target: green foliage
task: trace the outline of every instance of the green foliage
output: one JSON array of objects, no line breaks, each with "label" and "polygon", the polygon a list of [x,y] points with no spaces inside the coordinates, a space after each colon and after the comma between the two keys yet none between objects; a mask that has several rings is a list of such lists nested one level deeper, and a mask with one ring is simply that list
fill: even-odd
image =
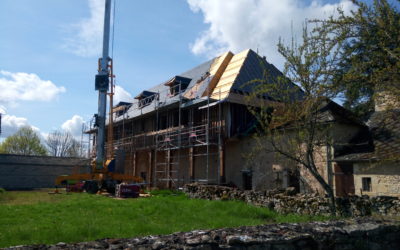
[{"label": "green foliage", "polygon": [[390,4],[385,0],[375,0],[371,6],[357,0],[352,0],[359,8],[347,15],[339,9],[339,17],[332,17],[328,20],[318,21],[324,25],[315,30],[322,35],[330,34],[341,50],[341,55],[335,70],[336,86],[342,93],[344,98],[344,106],[351,109],[360,115],[365,116],[374,110],[374,100],[378,92],[389,93],[400,101],[400,12],[396,7]]},{"label": "green foliage", "polygon": [[[264,208],[252,206],[242,202],[234,201],[213,201],[189,199],[184,195],[159,195],[146,198],[119,200],[96,195],[89,195],[85,193],[65,195],[50,195],[45,192],[7,192],[14,198],[0,204],[0,247],[4,247],[25,244],[53,244],[59,242],[72,242],[89,241],[102,238],[124,238],[148,235],[165,234],[181,231],[188,231],[198,229],[208,229],[249,225],[256,225],[275,222],[301,222],[322,218],[294,215],[281,215]],[[168,192],[159,192],[165,194]]]},{"label": "green foliage", "polygon": [[28,127],[21,127],[15,134],[10,136],[6,138],[4,142],[0,144],[0,153],[10,154],[31,155],[47,155],[47,150],[42,144],[38,135],[32,128]]}]

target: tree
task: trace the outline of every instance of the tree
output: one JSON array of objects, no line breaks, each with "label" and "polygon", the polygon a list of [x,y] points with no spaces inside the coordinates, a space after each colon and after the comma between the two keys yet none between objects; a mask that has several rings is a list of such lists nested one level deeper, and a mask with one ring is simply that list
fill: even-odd
[{"label": "tree", "polygon": [[278,50],[285,59],[285,65],[284,76],[278,78],[277,82],[271,83],[268,79],[270,74],[267,67],[263,79],[257,79],[265,84],[259,84],[249,98],[255,98],[266,95],[270,96],[275,102],[266,104],[261,107],[249,107],[250,112],[256,117],[259,125],[259,132],[256,137],[260,150],[269,150],[282,159],[289,160],[292,166],[305,170],[313,176],[330,198],[331,204],[331,214],[336,215],[335,200],[333,189],[320,173],[317,164],[318,155],[324,147],[330,148],[332,144],[331,123],[325,119],[324,114],[321,109],[331,98],[335,97],[336,93],[332,85],[335,76],[330,73],[336,62],[338,54],[337,47],[330,39],[328,35],[324,36],[310,32],[309,33],[306,26],[303,31],[303,41],[299,46],[293,39],[290,47],[286,46],[281,40],[278,45]]},{"label": "tree", "polygon": [[22,127],[14,134],[6,138],[4,142],[0,146],[0,153],[12,154],[29,155],[46,155],[47,153],[46,149],[42,144],[39,137],[35,131],[31,127],[25,126],[27,127]]},{"label": "tree", "polygon": [[58,157],[81,157],[81,144],[68,132],[53,131],[53,132],[48,135],[46,139],[46,144],[49,151],[50,155]]},{"label": "tree", "polygon": [[315,31],[325,37],[327,32],[341,49],[341,54],[340,59],[335,70],[335,77],[336,87],[342,92],[344,99],[344,106],[351,109],[361,116],[367,117],[374,109],[374,102],[378,96],[376,95],[390,93],[391,97],[396,99],[396,102],[400,101],[400,11],[396,7],[390,4],[385,0],[374,0],[372,7],[358,0],[353,0],[353,3],[357,5],[358,9],[346,15],[340,8],[338,17],[331,17],[327,20],[316,20],[315,22],[323,24]]}]

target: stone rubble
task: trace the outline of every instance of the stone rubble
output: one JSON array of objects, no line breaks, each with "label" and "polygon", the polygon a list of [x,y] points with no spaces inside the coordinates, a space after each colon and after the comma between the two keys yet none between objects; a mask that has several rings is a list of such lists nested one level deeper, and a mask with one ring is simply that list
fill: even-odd
[{"label": "stone rubble", "polygon": [[371,249],[375,250],[400,249],[400,226],[399,222],[384,221],[362,218],[338,221],[321,222],[265,225],[257,226],[245,226],[237,228],[228,228],[212,230],[198,230],[190,232],[180,232],[169,235],[157,236],[150,236],[138,238],[126,239],[104,239],[88,242],[67,244],[62,242],[54,245],[43,245],[21,246],[13,247],[8,249],[23,250],[34,250],[83,249],[138,249],[142,250],[159,249],[252,249],[289,250],[304,249],[308,250],[317,249],[350,249]]},{"label": "stone rubble", "polygon": [[[214,200],[240,200],[258,206],[267,207],[281,213],[294,213],[306,215],[330,215],[329,198],[321,196],[317,194],[295,194],[294,189],[290,188],[283,190],[260,191],[244,190],[228,187],[213,185],[203,185],[194,183],[185,185],[183,191],[191,198]],[[337,215],[343,217],[353,217],[368,216],[372,214],[376,214],[386,216],[400,216],[400,199],[396,197],[380,196],[376,197],[360,196],[351,196],[347,197],[336,197]]]}]

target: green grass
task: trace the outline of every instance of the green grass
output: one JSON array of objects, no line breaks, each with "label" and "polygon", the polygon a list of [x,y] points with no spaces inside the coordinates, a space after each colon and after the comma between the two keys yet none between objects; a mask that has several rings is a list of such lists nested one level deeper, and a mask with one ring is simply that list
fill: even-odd
[{"label": "green grass", "polygon": [[59,242],[71,242],[88,241],[103,238],[123,238],[155,234],[167,234],[180,231],[188,231],[196,229],[207,229],[248,225],[256,225],[277,222],[303,222],[313,220],[322,220],[328,218],[291,215],[280,215],[267,209],[253,206],[237,201],[212,201],[189,199],[181,193],[161,191],[153,193],[158,195],[147,198],[119,200],[98,195],[90,195],[85,193],[65,195],[50,195],[46,192],[32,191],[28,192],[6,192],[0,193],[0,247],[12,246],[26,244],[51,244]]}]

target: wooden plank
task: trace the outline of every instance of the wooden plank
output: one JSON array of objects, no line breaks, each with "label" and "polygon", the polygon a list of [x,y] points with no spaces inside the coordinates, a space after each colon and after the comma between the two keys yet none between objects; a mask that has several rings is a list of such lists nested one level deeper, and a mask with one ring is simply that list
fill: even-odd
[{"label": "wooden plank", "polygon": [[[217,85],[220,79],[233,56],[232,52],[227,52],[212,64],[211,68],[212,68],[214,73],[212,78],[209,83],[208,88],[205,89],[201,96],[210,96],[210,93],[212,93],[214,89]],[[217,69],[217,70],[213,70],[215,69]]]}]

